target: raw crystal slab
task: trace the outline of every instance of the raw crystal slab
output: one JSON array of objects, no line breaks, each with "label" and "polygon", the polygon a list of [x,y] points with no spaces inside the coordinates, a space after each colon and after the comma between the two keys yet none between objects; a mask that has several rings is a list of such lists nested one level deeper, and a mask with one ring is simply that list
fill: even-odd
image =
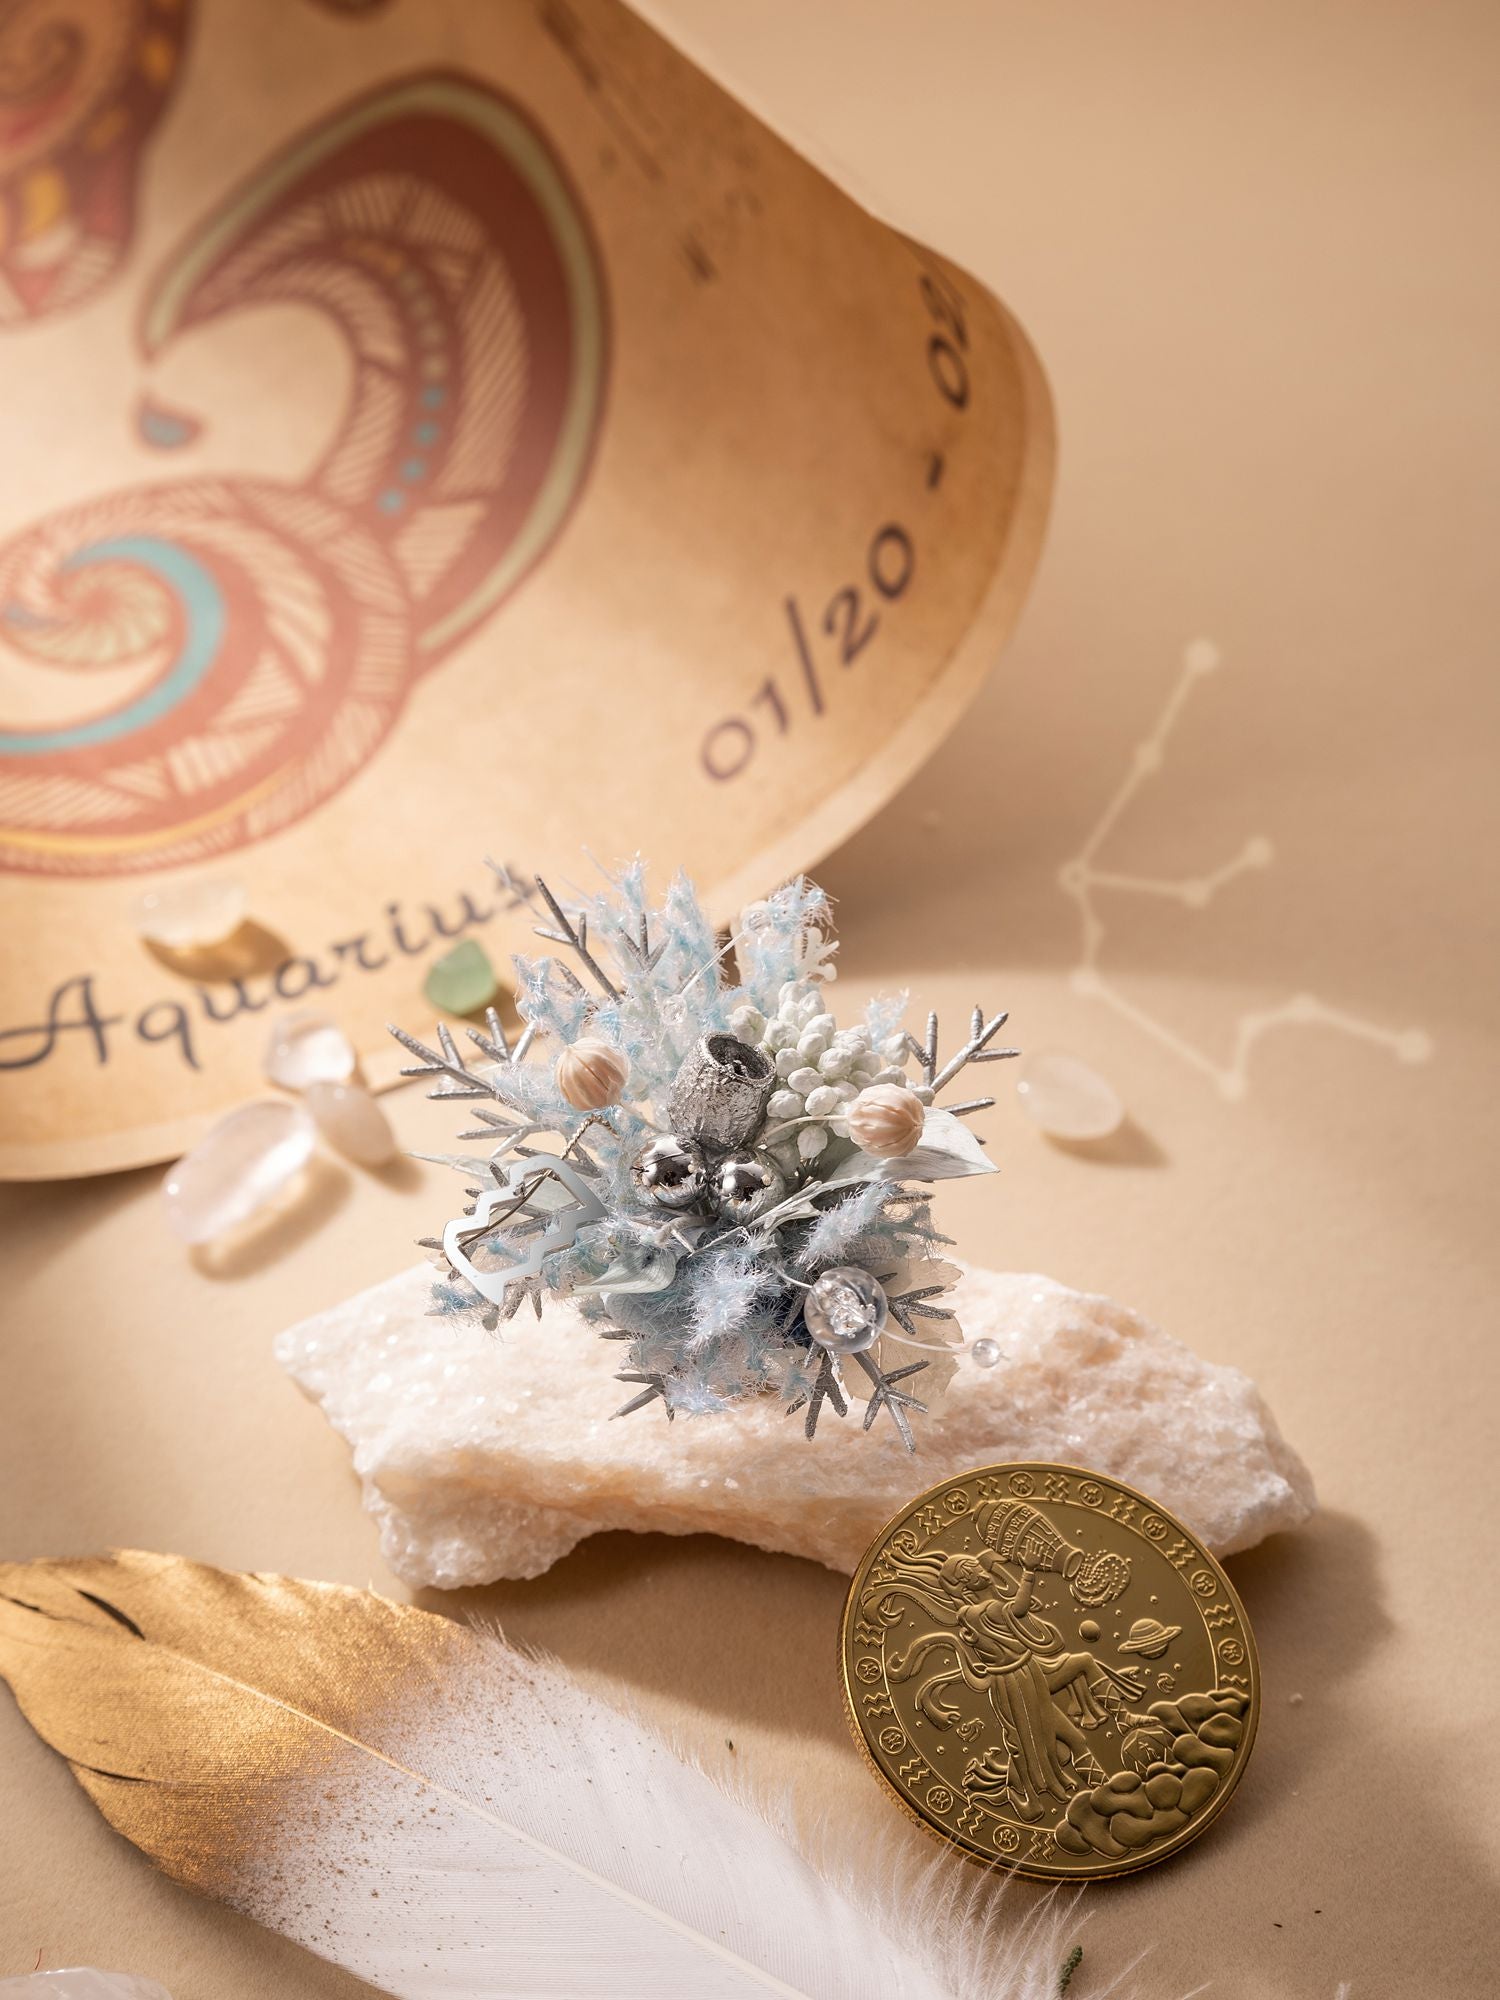
[{"label": "raw crystal slab", "polygon": [[1307,1520],[1315,1504],[1311,1479],[1250,1380],[1236,1369],[1207,1363],[1125,1307],[1039,1277],[971,1271],[962,1278],[955,1303],[968,1336],[994,1339],[1003,1353],[992,1367],[961,1363],[941,1411],[920,1423],[918,1453],[909,1456],[884,1418],[869,1434],[828,1414],[811,1442],[773,1399],[750,1402],[727,1414],[666,1422],[657,1409],[610,1420],[629,1391],[613,1380],[618,1353],[562,1303],[511,1324],[500,1339],[427,1314],[433,1272],[422,1264],[281,1334],[276,1356],[349,1444],[389,1565],[409,1585],[449,1588],[539,1575],[588,1535],[606,1529],[721,1534],[851,1571],[878,1527],[919,1488],[986,1462],[1041,1458],[1085,1466],[1136,1484],[1178,1514],[1222,1556]]}]

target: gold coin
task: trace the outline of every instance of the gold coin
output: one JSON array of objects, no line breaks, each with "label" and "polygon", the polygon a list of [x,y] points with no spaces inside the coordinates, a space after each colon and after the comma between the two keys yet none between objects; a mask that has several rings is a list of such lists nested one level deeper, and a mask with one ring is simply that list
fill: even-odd
[{"label": "gold coin", "polygon": [[970,1855],[1039,1879],[1095,1879],[1139,1870],[1181,1850],[1216,1818],[1234,1791],[1253,1747],[1259,1711],[1259,1667],[1246,1615],[1226,1575],[1198,1538],[1160,1505],[1117,1480],[1069,1466],[1027,1463],[981,1468],[920,1494],[882,1529],[855,1573],[844,1613],[841,1648],[846,1707],[854,1737],[877,1775],[921,1826]]}]

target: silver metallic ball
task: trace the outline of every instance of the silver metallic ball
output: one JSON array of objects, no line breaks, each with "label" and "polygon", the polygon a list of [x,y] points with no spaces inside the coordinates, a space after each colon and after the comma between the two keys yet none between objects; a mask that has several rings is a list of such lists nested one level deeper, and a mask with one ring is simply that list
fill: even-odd
[{"label": "silver metallic ball", "polygon": [[733,1224],[747,1224],[780,1201],[788,1191],[787,1177],[773,1158],[763,1151],[742,1151],[725,1158],[714,1171],[713,1188],[720,1216]]},{"label": "silver metallic ball", "polygon": [[703,1149],[693,1140],[663,1133],[649,1142],[635,1158],[632,1170],[636,1185],[660,1206],[674,1210],[685,1210],[703,1203],[708,1190],[708,1173]]},{"label": "silver metallic ball", "polygon": [[833,1353],[850,1354],[866,1351],[880,1335],[888,1318],[888,1302],[882,1286],[869,1272],[854,1266],[834,1266],[820,1275],[804,1298],[803,1315],[808,1332],[818,1344]]}]

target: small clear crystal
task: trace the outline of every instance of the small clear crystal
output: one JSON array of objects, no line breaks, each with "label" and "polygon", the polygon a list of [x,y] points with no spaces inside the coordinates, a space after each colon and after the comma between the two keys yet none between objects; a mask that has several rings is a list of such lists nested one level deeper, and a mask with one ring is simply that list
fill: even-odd
[{"label": "small clear crystal", "polygon": [[833,1353],[856,1353],[866,1351],[879,1336],[887,1320],[888,1307],[885,1292],[873,1275],[859,1267],[846,1266],[829,1268],[811,1286],[804,1301],[804,1322],[813,1340]]},{"label": "small clear crystal", "polygon": [[243,885],[233,878],[205,877],[166,884],[143,893],[134,901],[133,912],[135,927],[141,937],[168,950],[185,951],[216,945],[232,935],[244,920],[248,903]]},{"label": "small clear crystal", "polygon": [[292,1091],[304,1091],[317,1083],[343,1083],[351,1077],[356,1065],[356,1053],[340,1026],[330,1017],[314,1012],[301,1012],[282,1017],[273,1027],[265,1059],[265,1073],[272,1082]]},{"label": "small clear crystal", "polygon": [[1001,1357],[1001,1349],[995,1340],[984,1337],[973,1340],[969,1351],[972,1359],[980,1367],[989,1368],[994,1366]]},{"label": "small clear crystal", "polygon": [[371,1093],[360,1084],[318,1081],[308,1085],[303,1099],[322,1136],[346,1157],[365,1167],[379,1167],[389,1163],[398,1150],[393,1128]]},{"label": "small clear crystal", "polygon": [[1038,1127],[1051,1137],[1072,1141],[1097,1140],[1108,1136],[1118,1129],[1125,1117],[1124,1105],[1110,1084],[1096,1071],[1076,1057],[1059,1051],[1040,1051],[1021,1058],[1015,1086],[1023,1108]]},{"label": "small clear crystal", "polygon": [[210,1242],[243,1224],[280,1195],[306,1163],[314,1149],[314,1122],[298,1103],[265,1100],[244,1105],[217,1122],[201,1140],[168,1171],[162,1186],[169,1223],[181,1240],[192,1245]]}]

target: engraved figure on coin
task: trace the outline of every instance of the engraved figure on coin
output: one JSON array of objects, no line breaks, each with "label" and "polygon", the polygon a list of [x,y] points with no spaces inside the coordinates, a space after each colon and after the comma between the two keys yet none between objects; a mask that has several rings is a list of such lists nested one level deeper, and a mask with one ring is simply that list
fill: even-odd
[{"label": "engraved figure on coin", "polygon": [[968,1720],[942,1690],[959,1682],[985,1697],[1000,1735],[969,1762],[962,1781],[966,1793],[1010,1806],[1025,1821],[1040,1818],[1105,1776],[1083,1733],[1113,1718],[1145,1722],[1124,1706],[1142,1697],[1143,1683],[1102,1663],[1091,1651],[1069,1651],[1060,1629],[1033,1607],[1038,1576],[1045,1571],[1064,1576],[1077,1602],[1099,1605],[1118,1596],[1129,1584],[1129,1563],[1106,1551],[1091,1556],[1067,1543],[1045,1517],[1019,1500],[986,1502],[973,1517],[985,1549],[974,1555],[915,1550],[910,1538],[893,1538],[885,1577],[864,1592],[863,1609],[890,1625],[906,1614],[898,1599],[906,1596],[941,1623],[888,1657],[891,1681],[909,1681],[933,1653],[948,1652],[955,1663],[931,1675],[916,1692],[915,1707],[922,1718],[971,1742],[984,1726],[976,1717]]}]

